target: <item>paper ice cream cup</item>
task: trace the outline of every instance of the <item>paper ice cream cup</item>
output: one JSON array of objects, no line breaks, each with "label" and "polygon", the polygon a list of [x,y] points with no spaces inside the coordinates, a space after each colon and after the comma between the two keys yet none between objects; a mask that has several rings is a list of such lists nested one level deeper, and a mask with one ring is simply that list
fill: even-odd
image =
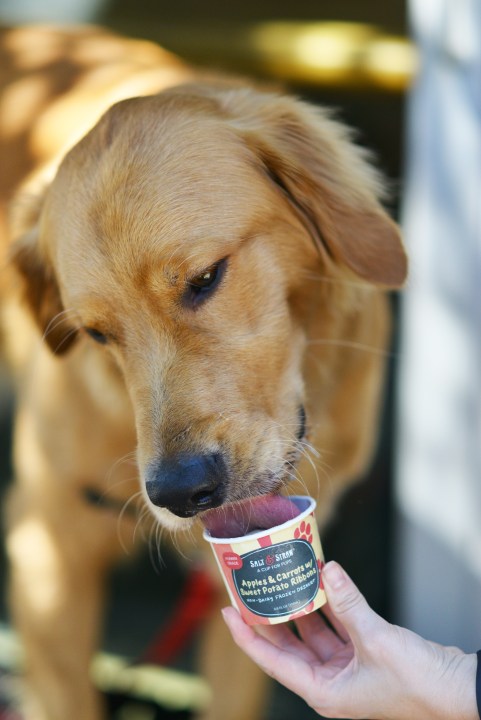
[{"label": "paper ice cream cup", "polygon": [[237,609],[246,623],[250,625],[282,623],[302,616],[320,608],[326,601],[321,575],[324,559],[314,514],[316,502],[310,497],[289,497],[290,501],[302,512],[295,518],[269,529],[249,533],[242,537],[230,538],[215,538],[205,529],[203,536],[210,543],[229,594],[232,605]]}]

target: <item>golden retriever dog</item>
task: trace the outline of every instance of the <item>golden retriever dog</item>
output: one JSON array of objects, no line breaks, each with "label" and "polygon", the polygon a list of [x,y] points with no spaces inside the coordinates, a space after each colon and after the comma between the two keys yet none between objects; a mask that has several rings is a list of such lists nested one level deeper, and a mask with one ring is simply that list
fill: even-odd
[{"label": "golden retriever dog", "polygon": [[[350,142],[349,132],[321,108],[236,80],[206,80],[160,48],[90,29],[23,28],[3,32],[1,109],[3,254],[9,270],[2,285],[4,349],[13,370],[17,391],[14,456],[16,480],[7,508],[11,611],[26,649],[29,689],[25,712],[27,720],[99,720],[105,711],[88,678],[88,667],[97,643],[107,570],[122,552],[117,533],[133,533],[136,520],[112,510],[139,492],[159,527],[188,533],[221,508],[264,495],[265,501],[290,492],[295,474],[318,503],[320,523],[328,516],[338,495],[366,469],[374,447],[390,321],[385,289],[401,287],[406,273],[406,259],[397,227],[381,206],[382,185],[362,152]],[[216,698],[208,716],[217,720],[248,720],[258,714],[264,681],[249,660],[236,651],[216,612],[206,630],[202,654],[204,669]],[[89,503],[88,492],[112,498],[112,507]],[[308,442],[321,461],[307,457]]]}]

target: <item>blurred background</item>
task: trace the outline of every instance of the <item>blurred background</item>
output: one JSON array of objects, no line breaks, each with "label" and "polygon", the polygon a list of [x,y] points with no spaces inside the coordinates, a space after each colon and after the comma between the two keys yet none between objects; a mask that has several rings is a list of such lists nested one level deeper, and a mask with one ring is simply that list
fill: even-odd
[{"label": "blurred background", "polygon": [[[374,609],[389,620],[407,626],[427,638],[472,652],[479,648],[481,635],[480,430],[481,227],[480,56],[480,3],[475,0],[412,0],[408,8],[404,0],[315,0],[245,0],[241,3],[149,0],[9,0],[0,0],[0,23],[47,22],[94,22],[129,36],[153,40],[188,61],[211,68],[242,73],[275,82],[311,102],[334,107],[339,118],[358,130],[357,141],[373,150],[379,166],[391,182],[391,214],[404,225],[412,272],[404,295],[391,297],[396,320],[378,452],[368,477],[347,494],[322,539],[326,558],[338,560],[355,580]],[[191,575],[172,553],[166,556],[166,567],[156,572],[148,555],[126,564],[114,574],[105,644],[107,651],[138,658],[184,597]],[[276,687],[265,720],[318,717],[284,688]],[[9,480],[11,402],[7,379],[5,383],[0,446],[4,484]],[[192,672],[196,638],[194,631],[171,660],[172,667]]]}]

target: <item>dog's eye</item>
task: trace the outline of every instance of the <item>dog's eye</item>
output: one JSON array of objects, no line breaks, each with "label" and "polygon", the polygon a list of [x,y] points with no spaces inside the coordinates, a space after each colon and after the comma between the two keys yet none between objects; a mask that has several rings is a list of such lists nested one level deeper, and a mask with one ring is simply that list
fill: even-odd
[{"label": "dog's eye", "polygon": [[202,289],[211,287],[214,283],[217,277],[219,270],[219,264],[211,267],[190,281],[190,285],[196,288]]},{"label": "dog's eye", "polygon": [[106,336],[102,333],[92,328],[85,328],[85,329],[89,336],[93,339],[98,343],[102,344],[106,344],[107,340]]},{"label": "dog's eye", "polygon": [[193,307],[198,305],[209,297],[215,290],[218,286],[224,273],[227,262],[227,259],[224,259],[219,262],[211,266],[198,275],[187,281],[187,287],[188,289],[186,297],[187,302]]}]

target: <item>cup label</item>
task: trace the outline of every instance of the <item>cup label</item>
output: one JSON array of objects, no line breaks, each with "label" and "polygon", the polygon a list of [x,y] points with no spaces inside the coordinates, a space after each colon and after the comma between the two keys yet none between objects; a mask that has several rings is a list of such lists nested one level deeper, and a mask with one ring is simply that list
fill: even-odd
[{"label": "cup label", "polygon": [[289,615],[305,608],[315,597],[319,589],[319,568],[312,545],[305,539],[295,539],[255,550],[242,555],[242,566],[232,570],[233,579],[239,597],[245,606],[253,613],[267,618]]}]

